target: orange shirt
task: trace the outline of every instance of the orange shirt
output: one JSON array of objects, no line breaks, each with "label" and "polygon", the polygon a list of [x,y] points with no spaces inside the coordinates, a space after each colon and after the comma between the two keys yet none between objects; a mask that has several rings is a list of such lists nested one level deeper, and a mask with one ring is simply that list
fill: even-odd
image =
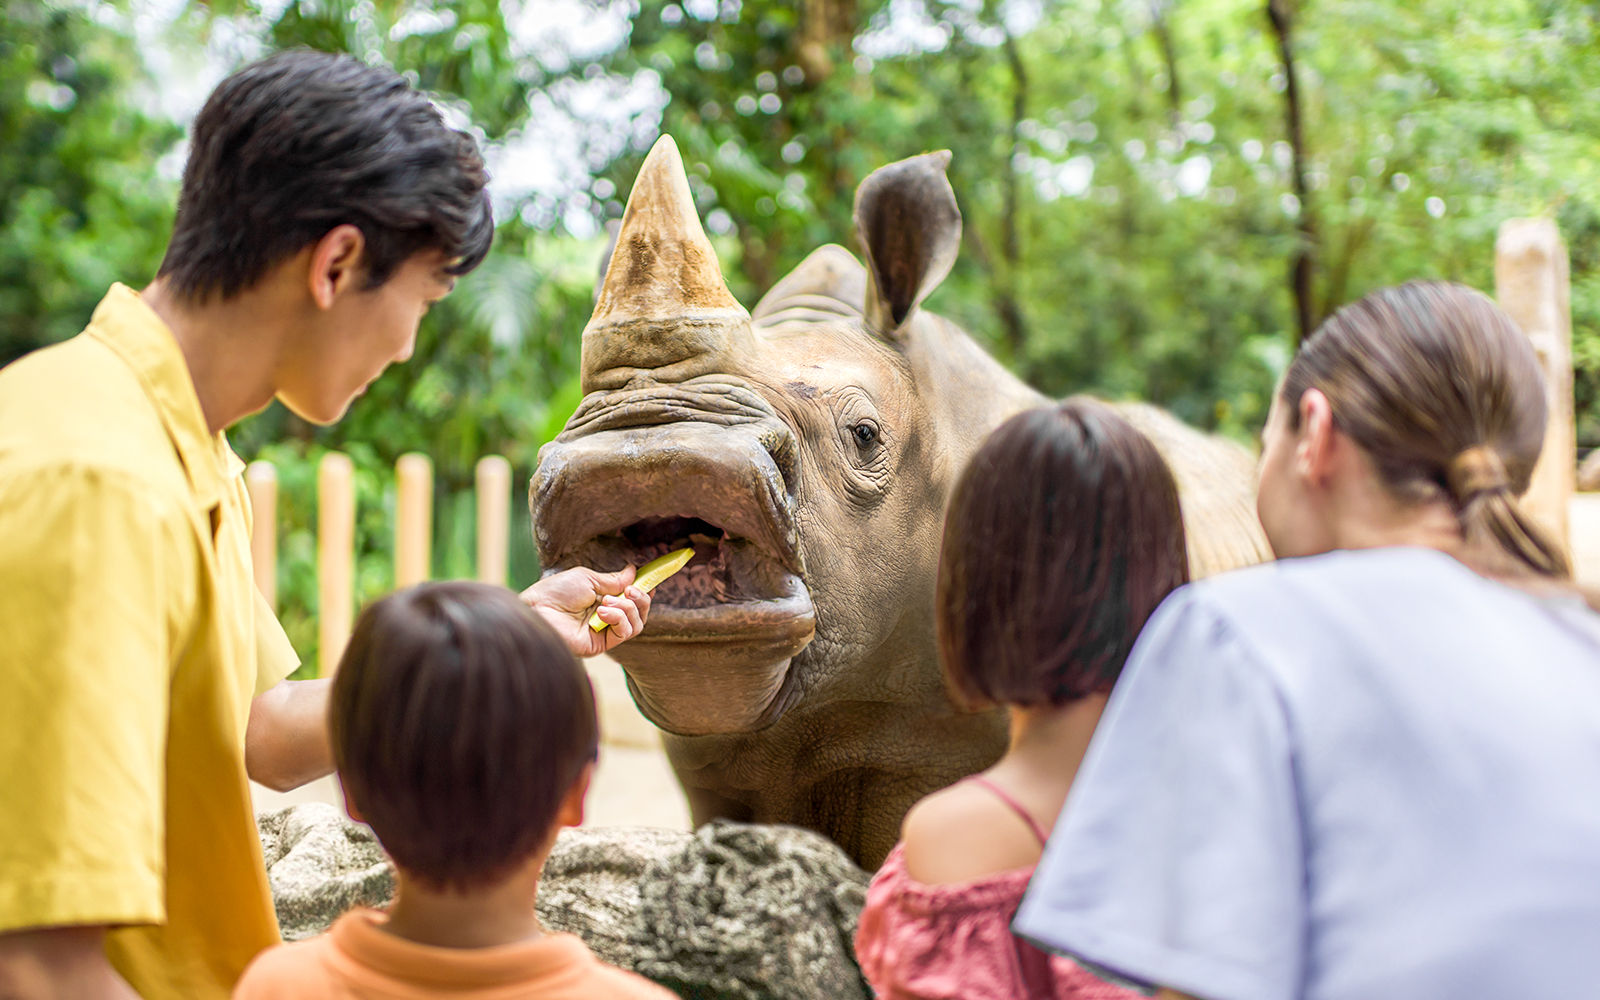
[{"label": "orange shirt", "polygon": [[326,935],[265,950],[248,966],[233,994],[234,1000],[421,1000],[447,996],[457,1000],[675,1000],[677,995],[637,975],[601,963],[577,936],[561,932],[528,942],[477,949],[441,948],[410,942],[381,930],[385,914],[364,908],[342,916]]}]

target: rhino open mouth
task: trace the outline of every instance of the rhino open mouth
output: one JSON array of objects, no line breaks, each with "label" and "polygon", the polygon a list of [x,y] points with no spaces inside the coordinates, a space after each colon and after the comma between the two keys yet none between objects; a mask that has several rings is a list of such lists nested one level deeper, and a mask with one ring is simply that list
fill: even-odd
[{"label": "rhino open mouth", "polygon": [[786,631],[786,624],[813,613],[809,593],[800,577],[755,541],[733,534],[719,524],[691,515],[647,516],[619,528],[594,536],[574,547],[562,562],[610,571],[629,565],[637,566],[690,544],[696,554],[683,569],[653,590],[649,629],[657,637],[699,635],[749,639],[752,632],[774,627]]},{"label": "rhino open mouth", "polygon": [[[632,693],[645,715],[663,729],[685,735],[755,731],[773,723],[787,708],[795,688],[791,661],[815,633],[815,613],[806,584],[792,497],[776,458],[793,454],[793,438],[771,412],[730,425],[692,418],[643,426],[580,420],[582,409],[564,435],[543,450],[530,492],[536,535],[547,572],[580,565],[611,572],[692,544],[697,552],[686,568],[656,588],[645,632],[611,651],[627,672]],[[643,405],[637,393],[629,393],[627,414],[637,421]]]}]

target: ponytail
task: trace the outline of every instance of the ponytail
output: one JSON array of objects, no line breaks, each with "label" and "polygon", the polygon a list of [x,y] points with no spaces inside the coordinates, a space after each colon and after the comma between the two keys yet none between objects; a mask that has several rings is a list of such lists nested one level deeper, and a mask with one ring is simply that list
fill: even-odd
[{"label": "ponytail", "polygon": [[1528,487],[1543,443],[1547,413],[1545,381],[1528,338],[1489,298],[1463,286],[1439,282],[1416,282],[1377,291],[1340,310],[1307,339],[1286,373],[1280,395],[1297,430],[1299,399],[1309,387],[1326,394],[1337,426],[1369,455],[1386,490],[1405,503],[1445,500],[1454,508],[1464,544],[1463,561],[1485,575],[1570,579],[1570,562],[1562,547],[1523,510],[1517,499]]},{"label": "ponytail", "polygon": [[[1454,503],[1461,532],[1468,552],[1491,564],[1482,568],[1489,570],[1530,571],[1542,576],[1569,580],[1572,571],[1566,554],[1541,526],[1528,515],[1512,492],[1503,462],[1497,452],[1487,446],[1479,445],[1461,451],[1446,468],[1446,485]],[[1507,556],[1514,562],[1508,567],[1494,567],[1493,563],[1506,561]]]}]

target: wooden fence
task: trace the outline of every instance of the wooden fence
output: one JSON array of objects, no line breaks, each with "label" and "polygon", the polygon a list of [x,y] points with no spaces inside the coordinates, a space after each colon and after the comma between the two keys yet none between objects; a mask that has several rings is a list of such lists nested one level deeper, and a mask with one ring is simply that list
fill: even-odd
[{"label": "wooden fence", "polygon": [[[331,676],[348,640],[354,617],[355,518],[354,468],[348,456],[332,451],[320,459],[317,488],[318,676]],[[433,465],[427,456],[411,452],[396,462],[396,503],[394,523],[395,586],[400,589],[431,578]],[[480,460],[476,467],[477,531],[477,580],[505,586],[508,574],[511,467],[507,459],[493,454]],[[275,611],[277,607],[277,473],[270,462],[256,461],[244,473],[253,506],[252,557],[256,584]]]}]

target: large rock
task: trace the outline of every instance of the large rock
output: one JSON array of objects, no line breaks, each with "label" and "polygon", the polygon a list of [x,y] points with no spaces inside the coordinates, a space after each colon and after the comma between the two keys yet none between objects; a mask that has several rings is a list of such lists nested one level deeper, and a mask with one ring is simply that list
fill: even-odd
[{"label": "large rock", "polygon": [[256,816],[263,852],[282,936],[290,942],[324,932],[341,913],[358,906],[384,907],[392,900],[395,882],[392,867],[369,828],[350,822],[333,806],[322,803],[310,803]]},{"label": "large rock", "polygon": [[[536,908],[547,929],[576,933],[605,961],[653,979],[688,998],[865,1000],[870,995],[850,950],[869,877],[828,840],[805,829],[717,821],[692,834],[645,828],[587,828],[562,831],[545,869]],[[394,872],[369,829],[345,819],[333,806],[313,803],[258,816],[264,855],[284,937],[295,941],[324,931],[341,914],[356,905],[385,906],[394,896]]]}]

